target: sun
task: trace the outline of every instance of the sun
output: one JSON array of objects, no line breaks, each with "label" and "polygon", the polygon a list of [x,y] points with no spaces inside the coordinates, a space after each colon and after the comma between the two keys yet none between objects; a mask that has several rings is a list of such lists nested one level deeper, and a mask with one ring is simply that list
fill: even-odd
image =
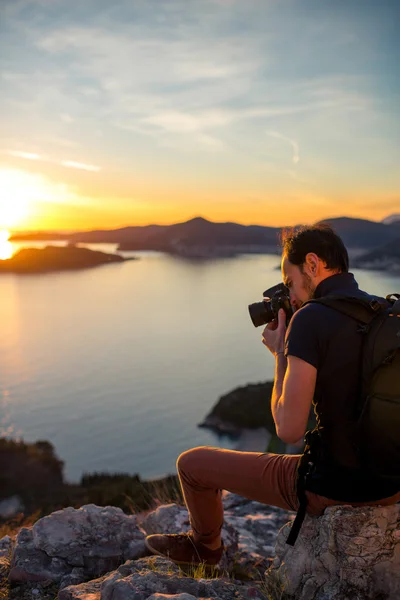
[{"label": "sun", "polygon": [[17,226],[28,216],[30,205],[36,190],[33,190],[30,184],[31,182],[29,176],[20,171],[6,170],[0,170],[0,230],[6,230]]},{"label": "sun", "polygon": [[13,251],[12,244],[8,241],[10,237],[10,232],[5,230],[0,230],[0,260],[5,260],[11,258]]}]

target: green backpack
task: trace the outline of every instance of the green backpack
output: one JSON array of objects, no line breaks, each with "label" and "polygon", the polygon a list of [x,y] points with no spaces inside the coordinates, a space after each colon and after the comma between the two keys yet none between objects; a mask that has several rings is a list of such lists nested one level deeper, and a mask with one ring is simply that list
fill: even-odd
[{"label": "green backpack", "polygon": [[361,465],[375,475],[399,482],[400,490],[400,295],[392,294],[387,297],[384,305],[378,300],[354,296],[331,295],[310,301],[328,306],[356,320],[359,324],[359,330],[363,337],[360,361],[360,390],[356,408],[355,441]]}]

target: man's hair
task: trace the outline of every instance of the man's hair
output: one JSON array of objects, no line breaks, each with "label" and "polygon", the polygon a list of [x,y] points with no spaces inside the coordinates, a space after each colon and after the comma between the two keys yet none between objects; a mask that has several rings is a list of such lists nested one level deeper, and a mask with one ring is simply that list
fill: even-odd
[{"label": "man's hair", "polygon": [[295,228],[283,230],[282,235],[282,247],[283,253],[291,263],[300,267],[304,264],[306,256],[310,252],[315,254],[326,263],[326,268],[330,270],[337,270],[340,272],[348,272],[349,266],[349,260],[348,253],[342,240],[328,224],[318,224],[311,226],[303,226],[299,228]]}]

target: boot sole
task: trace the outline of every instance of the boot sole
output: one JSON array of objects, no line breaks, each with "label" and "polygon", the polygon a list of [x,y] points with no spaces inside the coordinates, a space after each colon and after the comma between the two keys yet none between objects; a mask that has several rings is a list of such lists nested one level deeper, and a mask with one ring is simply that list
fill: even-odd
[{"label": "boot sole", "polygon": [[198,563],[181,561],[177,561],[173,559],[168,555],[164,554],[157,550],[145,539],[144,542],[147,549],[154,554],[168,559],[172,562],[178,565],[193,566],[203,566],[207,569],[215,569],[219,563],[212,564],[205,562]]}]

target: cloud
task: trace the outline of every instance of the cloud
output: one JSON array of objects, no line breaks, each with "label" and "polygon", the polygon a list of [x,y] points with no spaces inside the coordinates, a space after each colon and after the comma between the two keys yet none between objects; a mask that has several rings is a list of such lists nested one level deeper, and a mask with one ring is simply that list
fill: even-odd
[{"label": "cloud", "polygon": [[98,172],[102,169],[99,166],[91,165],[74,161],[61,161],[59,164],[62,166],[69,168],[73,168],[83,170],[94,172]]},{"label": "cloud", "polygon": [[[14,0],[20,8],[7,10],[5,43],[8,49],[1,64],[7,90],[0,100],[8,147],[33,148],[41,159],[49,155],[67,168],[98,172],[97,163],[111,165],[135,164],[136,173],[147,172],[147,156],[156,164],[171,163],[171,178],[184,179],[190,152],[199,152],[196,175],[200,179],[216,165],[211,163],[218,150],[222,176],[226,181],[251,179],[255,165],[276,161],[267,168],[290,186],[306,181],[297,170],[307,156],[307,179],[342,174],[353,167],[372,163],[371,140],[382,140],[381,146],[374,151],[376,156],[395,155],[397,138],[392,114],[376,102],[382,92],[371,85],[370,40],[362,40],[342,10],[334,14],[322,7],[317,12],[284,3],[253,0],[249,3],[238,2],[181,0],[131,2],[118,0],[111,6],[106,0],[84,0],[70,0],[62,12],[49,1],[46,10],[40,9],[40,1]],[[267,156],[265,130],[275,153]],[[104,143],[100,146],[97,131],[101,125]],[[357,181],[371,176],[365,168]],[[31,6],[32,19],[26,19],[27,5]],[[57,139],[75,146],[61,146]],[[384,168],[377,177],[385,178]],[[28,143],[35,135],[35,145]]]},{"label": "cloud", "polygon": [[288,143],[289,143],[292,148],[293,153],[292,156],[292,163],[297,164],[300,160],[299,147],[298,143],[294,140],[283,135],[278,132],[272,131],[267,131],[267,135],[284,141]]},{"label": "cloud", "polygon": [[30,160],[40,161],[47,162],[59,165],[68,168],[72,168],[94,172],[98,172],[101,170],[100,166],[79,162],[71,160],[56,160],[39,154],[22,151],[7,150],[6,153],[12,156],[19,158]]},{"label": "cloud", "polygon": [[9,150],[6,152],[11,156],[12,156],[29,160],[43,160],[43,159],[39,154],[27,152]]}]

